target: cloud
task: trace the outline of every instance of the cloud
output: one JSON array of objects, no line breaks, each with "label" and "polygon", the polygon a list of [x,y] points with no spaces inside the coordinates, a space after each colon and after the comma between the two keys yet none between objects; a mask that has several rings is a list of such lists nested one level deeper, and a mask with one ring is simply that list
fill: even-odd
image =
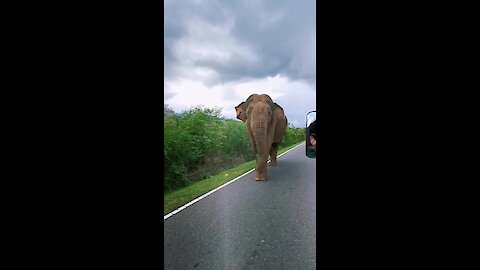
[{"label": "cloud", "polygon": [[316,33],[310,33],[310,35],[306,37],[306,42],[299,45],[294,53],[291,61],[288,67],[300,78],[304,78],[308,80],[315,81],[316,73]]},{"label": "cloud", "polygon": [[315,0],[295,1],[223,1],[207,0],[203,1],[177,1],[166,4],[165,17],[164,51],[165,57],[164,67],[168,70],[165,75],[167,80],[188,77],[189,73],[184,71],[194,67],[205,69],[211,69],[216,71],[209,80],[210,84],[234,81],[244,78],[259,78],[280,74],[293,80],[298,79],[305,79],[313,84],[314,80],[315,38]]},{"label": "cloud", "polygon": [[188,65],[199,63],[209,64],[210,63],[220,66],[224,66],[232,64],[236,59],[242,59],[242,62],[251,62],[257,60],[255,53],[245,44],[235,39],[230,33],[234,23],[231,19],[220,25],[215,25],[199,19],[193,19],[186,24],[186,35],[176,41],[173,45],[172,51],[175,57],[182,63]]},{"label": "cloud", "polygon": [[192,19],[186,23],[185,29],[186,35],[181,37],[176,40],[171,42],[171,59],[174,59],[172,70],[176,73],[177,77],[200,80],[204,82],[208,85],[213,85],[222,81],[222,74],[235,69],[240,70],[246,67],[258,64],[258,58],[254,51],[247,45],[237,40],[231,35],[230,31],[234,23],[230,20],[222,25],[214,25],[208,22],[198,19]]},{"label": "cloud", "polygon": [[315,109],[316,65],[316,51],[315,0],[268,0],[234,1],[212,0],[187,0],[183,1],[165,0],[164,5],[164,93],[165,103],[169,104],[175,111],[185,110],[196,105],[203,105],[207,107],[222,107],[222,114],[227,118],[235,118],[234,107],[253,93],[267,93],[284,108],[291,123],[299,127],[303,126],[306,112]]}]

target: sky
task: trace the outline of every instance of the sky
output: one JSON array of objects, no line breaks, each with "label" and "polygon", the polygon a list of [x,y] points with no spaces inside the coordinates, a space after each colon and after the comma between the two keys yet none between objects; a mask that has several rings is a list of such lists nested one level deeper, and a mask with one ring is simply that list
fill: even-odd
[{"label": "sky", "polygon": [[217,107],[222,109],[222,116],[228,119],[236,119],[234,107],[253,94],[267,94],[277,103],[282,106],[289,121],[294,127],[305,127],[305,115],[316,108],[316,4],[315,0],[246,0],[242,1],[224,0],[164,0],[164,102],[177,113],[199,105],[209,108]]}]

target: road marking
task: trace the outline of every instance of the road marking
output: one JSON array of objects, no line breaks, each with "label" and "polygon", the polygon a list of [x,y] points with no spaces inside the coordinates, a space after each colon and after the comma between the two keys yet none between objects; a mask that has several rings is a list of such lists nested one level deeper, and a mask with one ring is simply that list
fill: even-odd
[{"label": "road marking", "polygon": [[[210,195],[216,191],[232,183],[237,180],[255,170],[251,169],[243,174],[216,188],[195,199],[180,207],[164,216],[164,220],[165,220],[197,202],[206,197]],[[299,145],[292,148],[277,156],[277,158],[278,158],[296,148],[304,144],[303,143]],[[270,161],[266,162],[269,163]]]}]

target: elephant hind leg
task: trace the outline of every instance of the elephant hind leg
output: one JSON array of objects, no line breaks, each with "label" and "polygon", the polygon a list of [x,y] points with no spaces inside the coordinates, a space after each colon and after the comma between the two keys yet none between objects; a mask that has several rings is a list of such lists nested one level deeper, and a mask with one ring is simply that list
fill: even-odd
[{"label": "elephant hind leg", "polygon": [[270,154],[271,160],[270,164],[273,168],[274,167],[277,165],[277,152],[279,145],[279,143],[273,143],[270,150]]}]

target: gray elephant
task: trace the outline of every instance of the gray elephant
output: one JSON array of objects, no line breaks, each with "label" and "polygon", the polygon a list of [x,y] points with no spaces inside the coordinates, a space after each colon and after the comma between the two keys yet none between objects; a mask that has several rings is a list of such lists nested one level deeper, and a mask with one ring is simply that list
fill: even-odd
[{"label": "gray elephant", "polygon": [[253,94],[244,102],[235,107],[237,119],[245,122],[253,151],[257,156],[255,169],[256,173],[254,179],[258,181],[263,181],[267,180],[267,171],[266,164],[269,153],[271,158],[271,166],[277,166],[277,152],[279,144],[285,134],[288,122],[282,107],[272,101],[272,100],[267,94]]}]

